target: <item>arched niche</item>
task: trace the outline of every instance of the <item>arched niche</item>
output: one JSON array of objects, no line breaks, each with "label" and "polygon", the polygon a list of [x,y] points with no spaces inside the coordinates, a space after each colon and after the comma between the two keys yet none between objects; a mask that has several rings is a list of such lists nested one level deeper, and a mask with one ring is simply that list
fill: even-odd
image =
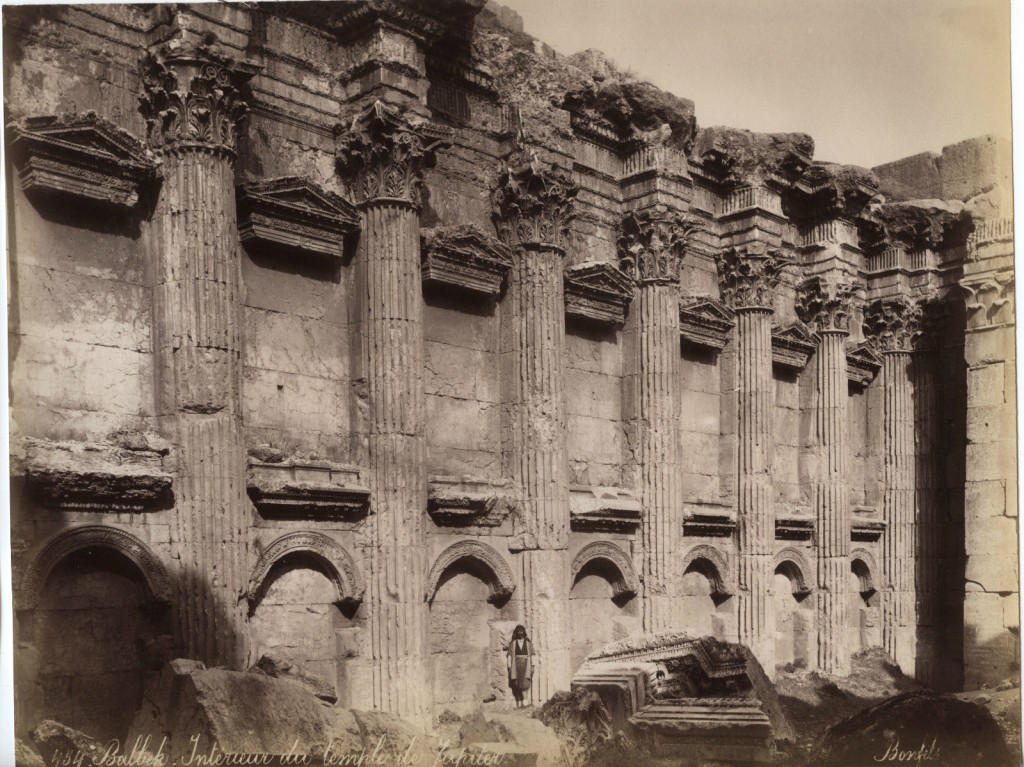
[{"label": "arched niche", "polygon": [[639,592],[639,581],[632,562],[628,555],[618,546],[610,542],[600,541],[588,544],[581,549],[574,558],[571,565],[571,580],[574,584],[585,570],[596,569],[610,581],[613,591],[613,600],[619,603],[625,603]]},{"label": "arched niche", "polygon": [[850,557],[851,573],[855,577],[860,595],[866,604],[870,602],[878,592],[874,584],[874,575],[876,568],[873,556],[865,550],[858,549],[851,552]]},{"label": "arched niche", "polygon": [[814,591],[806,577],[807,573],[813,572],[803,552],[791,547],[782,550],[776,556],[774,562],[775,566],[774,573],[784,575],[790,580],[792,596],[798,601],[802,601]]},{"label": "arched niche", "polygon": [[90,525],[75,528],[62,532],[46,543],[32,559],[22,576],[17,594],[17,605],[19,609],[33,610],[38,603],[41,590],[53,569],[68,556],[78,551],[94,548],[111,550],[125,557],[137,567],[143,578],[150,598],[158,603],[169,604],[172,600],[172,588],[171,581],[164,565],[148,545],[135,536],[119,528],[103,525]]},{"label": "arched niche", "polygon": [[425,598],[428,602],[432,602],[446,572],[457,563],[464,569],[481,579],[488,585],[490,592],[488,601],[498,606],[506,602],[515,590],[515,580],[511,570],[504,558],[493,547],[478,541],[467,540],[455,543],[443,551],[435,561],[428,574]]},{"label": "arched niche", "polygon": [[725,556],[719,549],[702,543],[690,549],[683,558],[681,565],[683,574],[690,572],[698,572],[707,578],[712,588],[712,595],[717,605],[723,602],[735,593],[735,587],[728,562]]},{"label": "arched niche", "polygon": [[337,595],[337,604],[344,609],[354,609],[362,600],[365,590],[361,573],[355,562],[345,549],[331,538],[323,534],[312,532],[294,532],[283,535],[276,539],[263,550],[250,573],[247,595],[252,612],[263,594],[268,576],[276,563],[286,557],[296,555],[303,555],[313,560],[333,584]]}]

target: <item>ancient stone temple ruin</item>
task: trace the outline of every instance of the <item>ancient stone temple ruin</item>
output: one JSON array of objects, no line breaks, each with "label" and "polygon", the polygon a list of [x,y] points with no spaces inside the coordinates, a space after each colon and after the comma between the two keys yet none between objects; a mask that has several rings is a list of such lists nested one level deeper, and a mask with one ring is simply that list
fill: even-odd
[{"label": "ancient stone temple ruin", "polygon": [[512,13],[479,0],[354,0],[346,2],[91,5],[5,8],[12,426],[12,509],[19,731],[48,716],[99,737],[126,731],[148,676],[173,657],[246,670],[267,654],[322,680],[344,706],[391,711],[418,721],[509,699],[503,649],[515,624],[524,623],[537,650],[534,702],[566,688],[588,654],[640,632],[673,632],[746,644],[770,676],[780,663],[846,675],[853,652],[881,646],[910,674],[940,690],[1000,681],[1018,665],[1012,231],[1003,142],[986,137],[871,170],[816,161],[811,137],[700,126],[696,106],[621,72],[595,51],[564,58],[524,33]]}]

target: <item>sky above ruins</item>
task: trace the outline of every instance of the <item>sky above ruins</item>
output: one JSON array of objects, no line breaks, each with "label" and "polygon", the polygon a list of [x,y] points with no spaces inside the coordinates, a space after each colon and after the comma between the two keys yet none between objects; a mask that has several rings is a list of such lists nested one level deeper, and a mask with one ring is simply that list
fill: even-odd
[{"label": "sky above ruins", "polygon": [[872,166],[984,134],[1010,135],[1009,0],[498,0],[522,15],[526,31],[567,55],[591,47],[604,51],[619,67],[695,103],[699,126],[726,125],[765,132],[800,131],[815,137],[816,159]]}]

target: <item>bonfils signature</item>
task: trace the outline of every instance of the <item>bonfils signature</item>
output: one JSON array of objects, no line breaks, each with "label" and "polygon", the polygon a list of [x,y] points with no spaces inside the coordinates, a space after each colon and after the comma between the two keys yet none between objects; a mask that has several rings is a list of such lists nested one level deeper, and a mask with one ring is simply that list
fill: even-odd
[{"label": "bonfils signature", "polygon": [[934,761],[939,760],[939,748],[937,742],[937,738],[933,738],[931,745],[923,741],[919,748],[905,750],[900,748],[900,741],[897,736],[888,746],[884,754],[873,756],[874,762],[903,762],[918,763]]}]

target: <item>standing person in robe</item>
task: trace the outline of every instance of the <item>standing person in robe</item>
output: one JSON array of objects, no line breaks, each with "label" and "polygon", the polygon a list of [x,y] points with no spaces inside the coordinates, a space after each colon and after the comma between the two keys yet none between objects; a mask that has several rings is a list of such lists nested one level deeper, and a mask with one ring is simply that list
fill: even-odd
[{"label": "standing person in robe", "polygon": [[507,649],[507,664],[509,679],[509,684],[516,702],[516,707],[525,706],[524,699],[531,687],[534,662],[532,642],[528,639],[524,625],[516,625],[512,637]]}]

